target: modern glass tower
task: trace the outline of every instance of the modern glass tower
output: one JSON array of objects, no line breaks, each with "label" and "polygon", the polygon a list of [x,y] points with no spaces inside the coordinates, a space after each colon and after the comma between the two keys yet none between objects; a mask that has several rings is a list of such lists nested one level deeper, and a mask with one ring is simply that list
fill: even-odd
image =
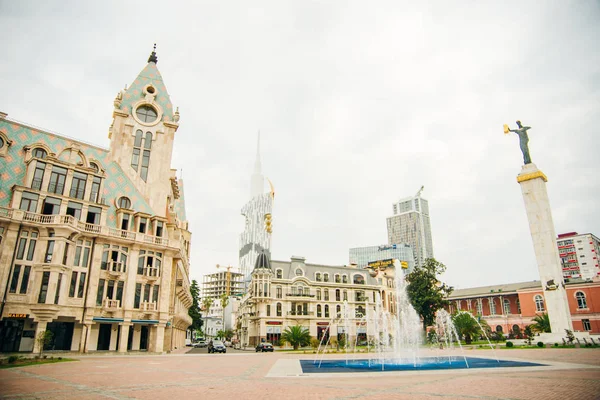
[{"label": "modern glass tower", "polygon": [[422,188],[415,196],[404,198],[393,204],[393,215],[387,219],[388,244],[407,243],[412,247],[416,265],[422,266],[427,258],[434,258],[433,250],[431,228],[428,201],[421,197]]}]

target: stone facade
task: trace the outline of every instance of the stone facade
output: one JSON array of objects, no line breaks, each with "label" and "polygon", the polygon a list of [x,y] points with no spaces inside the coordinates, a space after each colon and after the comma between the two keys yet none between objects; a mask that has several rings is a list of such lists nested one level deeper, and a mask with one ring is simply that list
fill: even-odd
[{"label": "stone facade", "polygon": [[189,256],[191,237],[186,219],[182,182],[170,167],[174,137],[178,128],[179,114],[172,106],[153,54],[148,63],[129,88],[118,93],[114,101],[113,121],[109,129],[110,147],[106,149],[69,138],[0,116],[2,183],[0,187],[0,295],[2,299],[0,330],[1,351],[39,351],[37,337],[44,331],[52,332],[52,340],[45,346],[50,350],[92,351],[103,350],[124,352],[130,350],[167,351],[185,345],[186,329],[192,323],[187,311],[192,302],[189,286]]}]

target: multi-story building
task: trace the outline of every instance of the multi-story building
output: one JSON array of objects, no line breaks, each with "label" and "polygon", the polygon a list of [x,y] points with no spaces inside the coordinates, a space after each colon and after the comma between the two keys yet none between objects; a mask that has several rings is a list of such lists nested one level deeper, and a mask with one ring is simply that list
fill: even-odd
[{"label": "multi-story building", "polygon": [[557,244],[562,265],[563,273],[563,277],[567,279],[572,278],[580,278],[586,280],[593,279],[600,275],[600,270],[598,256],[600,252],[600,242],[597,236],[590,233],[584,234],[579,234],[576,232],[559,234],[557,240]]},{"label": "multi-story building", "polygon": [[408,243],[412,249],[416,265],[421,266],[427,258],[434,258],[428,201],[420,196],[423,188],[414,196],[402,199],[393,204],[393,215],[387,218],[387,222],[388,244]]},{"label": "multi-story building", "polygon": [[242,299],[238,313],[239,328],[238,335],[242,346],[253,346],[264,340],[276,343],[280,340],[281,334],[287,327],[301,325],[308,329],[311,336],[321,339],[325,336],[347,335],[350,340],[367,340],[367,327],[365,321],[368,309],[375,311],[375,303],[379,302],[383,310],[394,313],[396,301],[395,284],[396,264],[359,270],[356,265],[344,266],[332,266],[305,263],[305,258],[293,256],[290,261],[272,261],[263,253],[258,258],[253,271],[249,289]]},{"label": "multi-story building", "polygon": [[182,181],[170,167],[174,138],[179,126],[179,112],[174,110],[157,65],[156,53],[152,52],[147,64],[129,88],[119,92],[114,101],[113,120],[109,130],[110,147],[105,148],[73,139],[0,115],[0,237],[0,297],[2,301],[0,313],[0,350],[4,352],[23,351],[38,351],[40,342],[34,339],[47,331],[53,334],[49,350],[93,351],[108,350],[116,351],[141,350],[161,352],[185,345],[186,329],[192,323],[187,311],[192,302],[189,286],[189,253],[191,236],[186,219]]},{"label": "multi-story building", "polygon": [[244,290],[243,283],[243,274],[230,270],[233,268],[229,266],[224,270],[209,274],[203,275],[202,292],[201,296],[204,298],[209,297],[207,298],[218,299],[223,295],[230,296],[242,295]]},{"label": "multi-story building", "polygon": [[397,244],[361,247],[355,248],[351,248],[349,251],[349,258],[350,264],[355,264],[360,268],[367,268],[371,262],[386,260],[394,260],[405,261],[406,273],[410,273],[414,268],[414,257],[412,249],[409,244]]},{"label": "multi-story building", "polygon": [[270,255],[271,233],[271,221],[274,197],[274,191],[270,181],[270,192],[264,193],[265,179],[262,173],[260,157],[260,136],[258,136],[257,151],[254,169],[251,179],[251,200],[243,206],[241,213],[245,218],[245,225],[244,232],[240,235],[239,248],[239,267],[244,279],[245,284],[249,283],[251,273],[259,254],[264,252]]},{"label": "multi-story building", "polygon": [[[532,319],[537,315],[543,314],[546,310],[544,291],[554,288],[543,288],[539,280],[519,283],[470,288],[454,290],[448,298],[450,302],[449,311],[454,312],[460,310],[469,312],[486,320],[494,331],[506,334],[513,332],[522,332],[526,326],[533,323]],[[600,280],[586,281],[579,279],[571,279],[565,286],[574,330],[580,332],[588,332],[594,334],[600,334]]]}]

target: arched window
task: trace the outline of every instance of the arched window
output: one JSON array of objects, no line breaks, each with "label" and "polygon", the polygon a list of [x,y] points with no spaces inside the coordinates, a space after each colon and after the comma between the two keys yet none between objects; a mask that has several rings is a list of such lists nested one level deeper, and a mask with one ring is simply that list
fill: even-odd
[{"label": "arched window", "polygon": [[97,164],[92,162],[90,164],[90,168],[92,168],[96,174],[97,173],[99,172],[99,168]]},{"label": "arched window", "polygon": [[139,254],[140,254],[138,261],[138,275],[141,275],[153,277],[160,277],[162,258],[162,253],[158,252],[140,250]]},{"label": "arched window", "polygon": [[276,298],[281,299],[282,297],[282,288],[281,286],[277,286],[276,289]]},{"label": "arched window", "polygon": [[336,317],[341,317],[341,307],[342,306],[338,305],[336,307]]},{"label": "arched window", "polygon": [[131,202],[129,198],[124,196],[119,198],[118,203],[119,208],[130,209],[131,207]]},{"label": "arched window", "polygon": [[319,282],[322,280],[321,277],[321,273],[318,273],[318,271],[315,275],[316,281]]},{"label": "arched window", "polygon": [[343,275],[342,278],[342,283],[348,283],[348,277],[347,275]]},{"label": "arched window", "polygon": [[545,310],[544,307],[544,301],[542,296],[540,295],[536,295],[534,298],[535,303],[537,312],[542,312]]},{"label": "arched window", "polygon": [[329,301],[329,291],[328,289],[324,289],[324,299],[325,301]]},{"label": "arched window", "polygon": [[325,305],[324,310],[324,315],[325,317],[329,317],[329,305]]},{"label": "arched window", "polygon": [[357,274],[355,276],[354,274],[353,280],[354,284],[364,284],[365,282],[364,276]]},{"label": "arched window", "polygon": [[277,269],[276,272],[276,278],[278,279],[282,279],[282,271],[281,269]]},{"label": "arched window", "polygon": [[504,314],[506,315],[511,314],[510,303],[509,299],[505,299],[507,298],[503,299],[503,306]]},{"label": "arched window", "polygon": [[317,300],[321,300],[321,291],[322,290],[318,289],[316,291],[316,298]]},{"label": "arched window", "polygon": [[322,308],[320,304],[318,305],[317,306],[317,317],[321,317],[322,315]]},{"label": "arched window", "polygon": [[587,304],[586,297],[584,293],[580,291],[579,290],[576,294],[577,303],[578,305],[578,309],[587,309]]},{"label": "arched window", "polygon": [[324,275],[324,282],[329,282],[329,275],[330,274],[326,273]]},{"label": "arched window", "polygon": [[348,293],[345,289],[343,292],[343,301],[347,301],[348,299]]},{"label": "arched window", "polygon": [[335,276],[335,281],[336,283],[340,283],[341,281],[340,276],[341,275],[337,274]]},{"label": "arched window", "polygon": [[340,298],[340,290],[338,289],[337,288],[335,292],[336,300],[337,301],[341,301]]},{"label": "arched window", "polygon": [[496,328],[496,332],[501,333],[503,332],[503,329],[501,325],[497,325]]},{"label": "arched window", "polygon": [[35,148],[33,151],[33,157],[44,159],[47,157],[47,153],[44,149],[40,148]]},{"label": "arched window", "polygon": [[281,303],[277,303],[276,308],[277,317],[278,316],[282,316],[282,307]]}]

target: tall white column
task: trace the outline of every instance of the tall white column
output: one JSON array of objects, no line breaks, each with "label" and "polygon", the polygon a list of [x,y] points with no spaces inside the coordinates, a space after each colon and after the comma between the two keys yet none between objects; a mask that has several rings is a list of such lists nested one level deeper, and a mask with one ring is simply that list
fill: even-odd
[{"label": "tall white column", "polygon": [[544,292],[544,297],[553,334],[565,335],[565,329],[573,330],[570,314],[559,255],[556,243],[556,235],[548,196],[546,188],[547,177],[531,162],[523,166],[521,173],[517,176],[517,180],[521,187],[541,281]]}]

